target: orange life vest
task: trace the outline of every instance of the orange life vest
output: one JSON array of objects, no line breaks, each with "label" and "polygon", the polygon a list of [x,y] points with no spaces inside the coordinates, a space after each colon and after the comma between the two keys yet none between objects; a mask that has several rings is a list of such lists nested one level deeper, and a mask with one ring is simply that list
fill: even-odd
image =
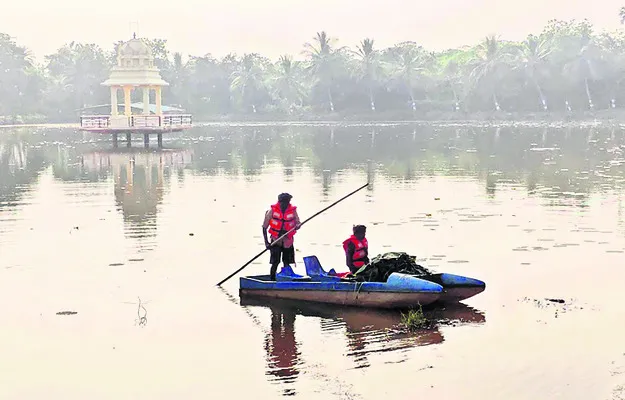
[{"label": "orange life vest", "polygon": [[368,254],[368,242],[366,238],[361,241],[357,239],[353,234],[347,239],[343,243],[344,252],[348,253],[348,245],[350,242],[354,244],[355,248],[354,253],[352,257],[352,263],[355,267],[359,268],[365,265],[365,261]]},{"label": "orange life vest", "polygon": [[[283,214],[279,202],[271,206],[272,214],[269,224],[269,232],[272,238],[276,239],[296,226],[295,215],[296,207],[290,204],[288,206]],[[297,231],[292,231],[286,236],[291,240]]]}]

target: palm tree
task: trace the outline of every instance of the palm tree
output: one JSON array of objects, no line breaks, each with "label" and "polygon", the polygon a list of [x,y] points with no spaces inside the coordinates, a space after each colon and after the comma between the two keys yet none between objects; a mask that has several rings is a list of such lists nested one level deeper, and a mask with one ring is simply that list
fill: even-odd
[{"label": "palm tree", "polygon": [[616,98],[622,83],[625,78],[625,36],[615,36],[604,33],[598,37],[598,44],[602,50],[600,56],[599,64],[602,75],[602,79],[608,83],[610,87],[610,108],[616,108]]},{"label": "palm tree", "polygon": [[458,95],[457,88],[462,82],[461,70],[458,64],[455,60],[450,60],[447,64],[444,69],[444,79],[445,83],[449,86],[452,91],[454,98],[454,109],[459,112],[460,109],[460,99]]},{"label": "palm tree", "polygon": [[516,69],[523,69],[527,81],[531,82],[536,88],[544,111],[548,111],[547,101],[543,91],[539,82],[539,77],[545,73],[549,55],[551,54],[552,50],[548,41],[537,37],[533,35],[529,35],[527,39],[519,45],[516,57]]},{"label": "palm tree", "polygon": [[70,91],[71,97],[75,100],[71,107],[78,108],[83,107],[89,103],[93,103],[98,99],[105,99],[107,94],[100,84],[106,78],[108,67],[107,58],[103,51],[96,45],[71,42],[52,55],[46,56],[47,63],[47,67],[53,77],[57,77],[58,81],[62,82],[62,86]]},{"label": "palm tree", "polygon": [[417,82],[422,79],[422,74],[426,68],[426,64],[429,60],[429,54],[425,54],[421,46],[417,46],[414,42],[404,42],[395,46],[389,50],[391,61],[395,65],[394,78],[404,86],[410,97],[412,109],[416,112],[416,105],[414,93],[414,88]]},{"label": "palm tree", "polygon": [[496,87],[498,83],[502,78],[504,72],[508,67],[508,63],[510,60],[510,53],[501,44],[498,38],[495,35],[486,37],[484,41],[476,48],[476,59],[471,63],[472,67],[470,77],[473,87],[483,86],[489,93],[492,97],[495,107],[498,112],[501,108],[498,100]]},{"label": "palm tree", "polygon": [[315,83],[320,86],[327,92],[331,112],[334,112],[334,105],[332,93],[332,88],[335,76],[335,69],[337,58],[337,52],[340,50],[334,50],[333,46],[336,41],[334,38],[329,37],[325,31],[317,33],[314,39],[314,43],[305,43],[305,47],[304,54],[309,58],[309,64],[306,70],[315,80]]},{"label": "palm tree", "polygon": [[356,50],[351,53],[355,54],[358,59],[358,65],[354,72],[355,72],[357,79],[365,85],[368,91],[371,109],[373,111],[375,111],[374,87],[377,83],[382,71],[380,60],[380,55],[379,51],[374,49],[374,39],[366,38],[361,41]]},{"label": "palm tree", "polygon": [[257,112],[256,102],[258,99],[259,92],[264,88],[264,72],[260,64],[259,56],[256,54],[245,54],[231,75],[231,91],[238,97],[240,104],[244,107],[251,106],[254,113]]},{"label": "palm tree", "polygon": [[589,35],[583,34],[579,40],[577,53],[564,65],[563,72],[574,82],[583,81],[590,110],[594,109],[594,105],[591,94],[589,84],[589,80],[593,80],[597,77],[596,60],[600,60],[600,49]]},{"label": "palm tree", "polygon": [[294,61],[292,57],[288,55],[281,55],[277,63],[273,68],[273,75],[271,78],[271,85],[273,89],[273,93],[276,98],[285,102],[285,109],[291,112],[293,105],[297,103],[300,107],[303,106],[303,101],[306,91],[304,86],[301,81],[301,75],[300,77],[301,67],[300,62]]},{"label": "palm tree", "polygon": [[170,90],[178,106],[188,106],[190,102],[186,88],[189,82],[189,78],[190,62],[183,62],[181,53],[175,52],[173,55],[173,62],[171,74],[173,78]]}]

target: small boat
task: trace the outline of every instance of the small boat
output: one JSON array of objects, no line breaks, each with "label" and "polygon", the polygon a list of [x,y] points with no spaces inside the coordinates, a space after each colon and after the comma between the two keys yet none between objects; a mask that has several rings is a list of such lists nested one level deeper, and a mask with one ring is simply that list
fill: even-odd
[{"label": "small boat", "polygon": [[[437,301],[443,303],[456,303],[465,300],[478,294],[485,290],[485,282],[477,279],[463,276],[446,273],[436,273],[424,275],[408,275],[440,285],[442,288],[442,292]],[[342,278],[336,273],[333,268],[327,272],[324,270],[316,256],[304,257],[306,270],[306,274],[314,279],[330,281]]]},{"label": "small boat", "polygon": [[304,257],[307,276],[295,274],[290,266],[285,266],[276,276],[276,280],[272,281],[268,275],[240,277],[240,296],[254,296],[307,301],[351,306],[392,309],[405,309],[432,304],[440,300],[456,302],[474,295],[484,290],[486,284],[478,280],[450,274],[433,274],[419,277],[395,272],[390,274],[386,282],[358,282],[354,280],[337,276],[334,269],[325,272],[316,256]]}]

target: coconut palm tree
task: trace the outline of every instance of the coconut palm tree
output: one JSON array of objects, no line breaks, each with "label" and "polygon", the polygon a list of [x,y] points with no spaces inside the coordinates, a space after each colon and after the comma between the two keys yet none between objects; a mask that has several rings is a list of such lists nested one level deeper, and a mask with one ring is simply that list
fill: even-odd
[{"label": "coconut palm tree", "polygon": [[313,43],[306,42],[304,53],[307,56],[309,64],[306,70],[314,80],[316,85],[320,86],[322,90],[326,91],[328,98],[330,109],[334,113],[334,105],[332,91],[332,87],[335,79],[338,56],[343,49],[339,49],[335,50],[332,46],[336,43],[336,39],[329,37],[325,31],[321,31],[316,34]]},{"label": "coconut palm tree", "polygon": [[264,83],[264,71],[259,54],[245,54],[231,75],[231,89],[233,93],[238,100],[240,105],[245,108],[251,107],[253,112],[257,112],[257,103],[261,91],[265,88]]},{"label": "coconut palm tree", "polygon": [[173,103],[179,106],[187,107],[191,101],[188,96],[189,92],[187,89],[190,79],[190,70],[191,64],[189,61],[185,62],[183,61],[181,52],[175,52],[173,55],[173,62],[171,72],[171,82],[170,91],[174,100]]},{"label": "coconut palm tree", "polygon": [[504,48],[497,36],[492,35],[486,37],[484,41],[476,47],[476,57],[471,64],[472,68],[469,76],[474,88],[483,87],[492,97],[496,111],[501,110],[497,94],[497,85],[502,78],[509,67],[510,57],[510,53],[508,49]]},{"label": "coconut palm tree", "polygon": [[73,104],[65,105],[73,109],[83,107],[90,104],[96,104],[107,98],[107,91],[99,84],[107,78],[109,66],[106,55],[99,46],[92,44],[84,44],[72,42],[61,48],[54,54],[46,56],[47,68],[51,75],[62,82],[62,87],[70,91],[69,95]]},{"label": "coconut palm tree", "polygon": [[301,63],[293,60],[292,56],[288,55],[282,55],[273,67],[272,74],[270,81],[274,97],[285,104],[284,109],[291,113],[294,104],[298,104],[300,107],[303,106],[303,101],[306,95],[306,89],[303,84],[301,74],[302,72]]},{"label": "coconut palm tree", "polygon": [[548,58],[552,51],[550,44],[547,40],[539,38],[533,35],[529,35],[527,39],[519,45],[516,56],[515,64],[517,69],[523,69],[527,81],[532,83],[536,88],[544,111],[548,111],[547,101],[539,82],[540,77],[544,75],[548,62]]},{"label": "coconut palm tree", "polygon": [[578,50],[564,66],[563,73],[570,78],[572,82],[576,83],[583,82],[588,104],[591,110],[595,108],[593,101],[589,85],[589,80],[594,80],[598,77],[597,63],[601,56],[601,50],[590,35],[583,34],[578,42]]},{"label": "coconut palm tree", "polygon": [[458,88],[461,87],[462,81],[462,73],[461,69],[458,64],[455,60],[450,60],[447,64],[444,69],[444,80],[445,84],[449,86],[453,94],[454,98],[454,108],[456,111],[460,111],[460,99],[458,93]]},{"label": "coconut palm tree", "polygon": [[358,81],[366,86],[368,93],[370,102],[371,110],[375,111],[376,107],[375,106],[374,91],[383,73],[380,56],[380,52],[374,48],[374,40],[369,38],[364,38],[357,47],[356,51],[351,51],[357,58],[357,64],[354,72]]},{"label": "coconut palm tree", "polygon": [[617,95],[620,91],[621,84],[625,78],[625,33],[616,34],[608,34],[604,33],[598,36],[598,44],[602,50],[599,61],[602,78],[610,86],[610,107],[615,109]]},{"label": "coconut palm tree", "polygon": [[405,88],[410,98],[413,111],[416,111],[416,103],[414,93],[414,89],[416,85],[422,78],[422,74],[426,69],[426,65],[429,60],[429,55],[424,52],[422,47],[413,42],[403,42],[390,49],[387,54],[394,67],[393,76],[395,81]]}]

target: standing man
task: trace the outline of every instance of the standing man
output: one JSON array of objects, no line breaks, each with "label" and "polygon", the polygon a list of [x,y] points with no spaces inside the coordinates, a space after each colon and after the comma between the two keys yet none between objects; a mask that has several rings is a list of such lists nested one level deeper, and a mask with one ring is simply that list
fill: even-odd
[{"label": "standing man", "polygon": [[[270,251],[270,261],[271,265],[270,274],[271,280],[275,281],[277,268],[281,255],[284,266],[295,263],[294,241],[293,238],[297,230],[301,226],[299,217],[296,211],[297,207],[290,204],[292,197],[289,193],[281,193],[278,197],[278,202],[272,205],[268,211],[266,212],[262,228],[265,245]],[[279,238],[287,232],[290,233],[278,242],[274,242]],[[267,235],[268,228],[272,240],[269,242]],[[294,228],[293,232],[288,232]]]},{"label": "standing man", "polygon": [[363,225],[357,225],[353,227],[353,234],[343,242],[343,246],[346,256],[346,264],[349,268],[352,274],[356,272],[364,265],[369,263],[368,252],[368,242],[365,237],[366,233],[366,227]]}]

